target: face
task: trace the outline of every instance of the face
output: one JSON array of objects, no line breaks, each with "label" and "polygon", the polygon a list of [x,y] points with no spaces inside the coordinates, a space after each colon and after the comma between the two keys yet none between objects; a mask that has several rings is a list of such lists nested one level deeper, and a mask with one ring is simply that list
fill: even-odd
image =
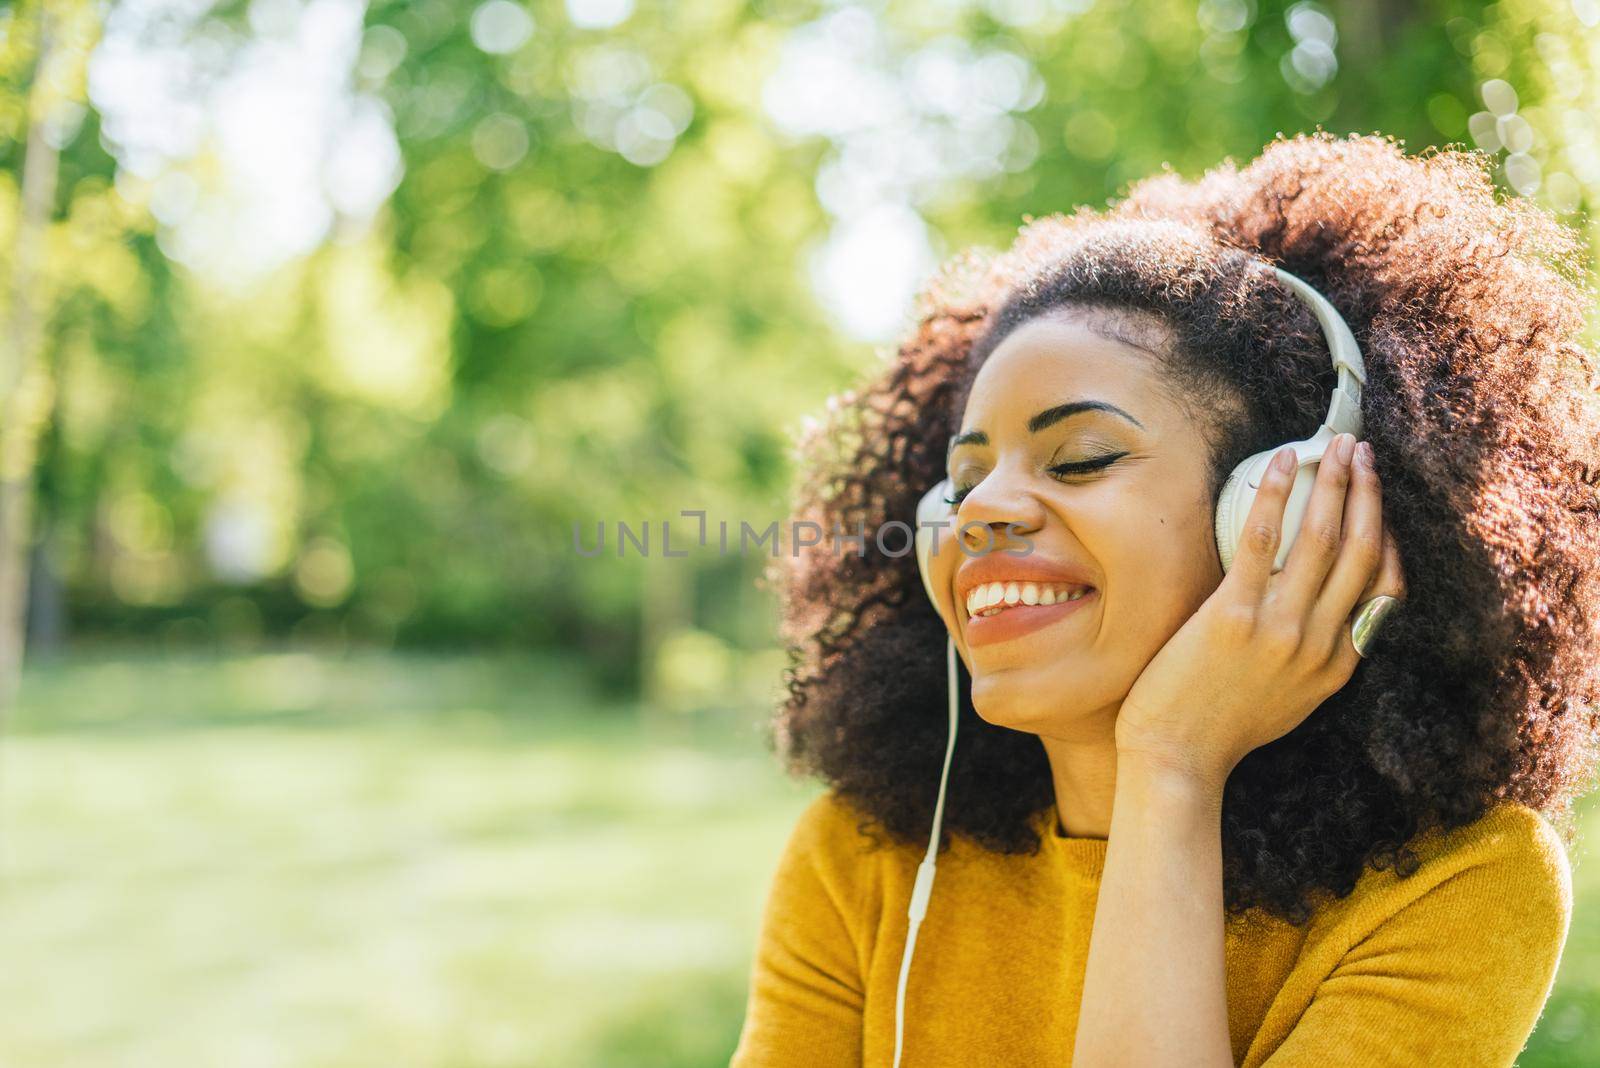
[{"label": "face", "polygon": [[[1165,391],[1156,356],[1088,328],[1097,312],[1066,308],[1022,324],[995,349],[975,379],[947,467],[959,506],[950,529],[941,533],[929,568],[942,613],[973,679],[974,708],[990,723],[1064,739],[1097,737],[1112,729],[1121,701],[1158,650],[1220,584],[1223,574],[1213,535],[1214,501],[1207,496],[1208,456],[1202,429]],[[1158,327],[1145,325],[1142,340],[1164,343]],[[990,604],[996,590],[1012,592],[1015,603]]]}]

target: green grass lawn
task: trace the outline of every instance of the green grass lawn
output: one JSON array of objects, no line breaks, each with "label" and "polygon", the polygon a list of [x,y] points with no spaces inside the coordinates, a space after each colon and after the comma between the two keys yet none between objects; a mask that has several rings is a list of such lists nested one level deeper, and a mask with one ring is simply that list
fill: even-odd
[{"label": "green grass lawn", "polygon": [[[528,658],[277,655],[230,658],[81,657],[34,667],[0,752],[0,1066],[235,1067],[724,1066],[742,1023],[746,976],[768,880],[792,820],[820,787],[786,780],[760,742],[758,709],[741,720],[640,726],[631,709],[598,707],[560,668]],[[1585,865],[1579,848],[1576,913],[1556,991],[1521,1065],[1590,1065],[1600,1059],[1600,864]]]}]

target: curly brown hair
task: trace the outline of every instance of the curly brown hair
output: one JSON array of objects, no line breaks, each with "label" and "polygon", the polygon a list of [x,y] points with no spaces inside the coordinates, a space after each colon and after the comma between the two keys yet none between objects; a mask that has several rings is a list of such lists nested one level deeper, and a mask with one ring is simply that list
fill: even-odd
[{"label": "curly brown hair", "polygon": [[[945,453],[978,366],[1013,328],[1066,303],[1159,318],[1172,332],[1161,366],[1189,397],[1209,442],[1213,495],[1244,456],[1309,434],[1325,416],[1335,376],[1314,315],[1259,265],[1265,259],[1309,281],[1342,311],[1365,355],[1364,423],[1383,485],[1385,520],[1400,548],[1409,593],[1349,682],[1290,734],[1245,756],[1226,782],[1222,812],[1224,899],[1229,915],[1256,907],[1301,924],[1323,894],[1348,895],[1366,865],[1409,873],[1416,859],[1406,846],[1420,830],[1466,824],[1503,799],[1539,809],[1571,844],[1573,799],[1587,788],[1596,757],[1600,662],[1600,377],[1581,337],[1589,300],[1585,249],[1576,232],[1531,202],[1496,193],[1488,155],[1451,146],[1410,156],[1389,136],[1334,137],[1322,130],[1272,142],[1242,170],[1229,159],[1191,183],[1169,172],[1141,180],[1109,208],[1025,219],[1009,251],[965,250],[947,260],[919,294],[914,328],[864,387],[841,393],[796,444],[802,467],[792,518],[845,534],[912,517],[920,494],[944,476]],[[819,776],[897,842],[926,842],[946,743],[945,626],[922,592],[914,556],[894,537],[783,555],[766,576],[781,591],[786,693],[768,736],[792,774]],[[964,701],[940,848],[957,832],[998,853],[1035,852],[1039,814],[1055,799],[1049,766],[1037,735],[987,723]]]}]

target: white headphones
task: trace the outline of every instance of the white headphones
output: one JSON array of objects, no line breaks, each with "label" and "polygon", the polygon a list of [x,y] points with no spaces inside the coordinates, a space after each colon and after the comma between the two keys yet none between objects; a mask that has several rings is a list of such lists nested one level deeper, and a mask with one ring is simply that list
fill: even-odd
[{"label": "white headphones", "polygon": [[[1274,275],[1311,308],[1321,326],[1338,375],[1326,420],[1309,439],[1285,444],[1295,449],[1298,467],[1284,513],[1280,543],[1272,570],[1281,570],[1300,527],[1315,480],[1317,466],[1338,433],[1349,433],[1362,440],[1361,395],[1366,379],[1362,355],[1350,329],[1335,308],[1312,286],[1286,271],[1273,266]],[[956,738],[959,703],[955,645],[951,636],[947,641],[947,678],[949,737],[927,852],[918,869],[908,910],[909,929],[897,987],[894,1065],[898,1068],[902,1050],[904,997],[917,931],[927,911],[934,875],[947,784]],[[1219,493],[1215,518],[1215,536],[1224,572],[1230,569],[1243,528],[1262,478],[1281,445],[1252,455],[1237,465]],[[929,572],[935,530],[949,529],[952,540],[957,535],[952,523],[956,511],[947,501],[952,488],[947,478],[926,492],[917,505],[914,544],[924,590],[938,611],[939,605]]]}]

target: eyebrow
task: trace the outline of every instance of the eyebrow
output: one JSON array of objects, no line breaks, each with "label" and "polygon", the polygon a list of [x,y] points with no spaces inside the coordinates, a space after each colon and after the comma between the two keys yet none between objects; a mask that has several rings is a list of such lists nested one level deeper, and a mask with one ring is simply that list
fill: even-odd
[{"label": "eyebrow", "polygon": [[[1026,429],[1031,433],[1036,433],[1068,417],[1092,411],[1102,411],[1116,415],[1143,429],[1144,425],[1124,410],[1106,402],[1089,400],[1069,402],[1046,409],[1029,418]],[[969,444],[986,446],[989,442],[987,434],[981,430],[972,430],[952,437],[947,451],[953,451],[956,447]]]}]

